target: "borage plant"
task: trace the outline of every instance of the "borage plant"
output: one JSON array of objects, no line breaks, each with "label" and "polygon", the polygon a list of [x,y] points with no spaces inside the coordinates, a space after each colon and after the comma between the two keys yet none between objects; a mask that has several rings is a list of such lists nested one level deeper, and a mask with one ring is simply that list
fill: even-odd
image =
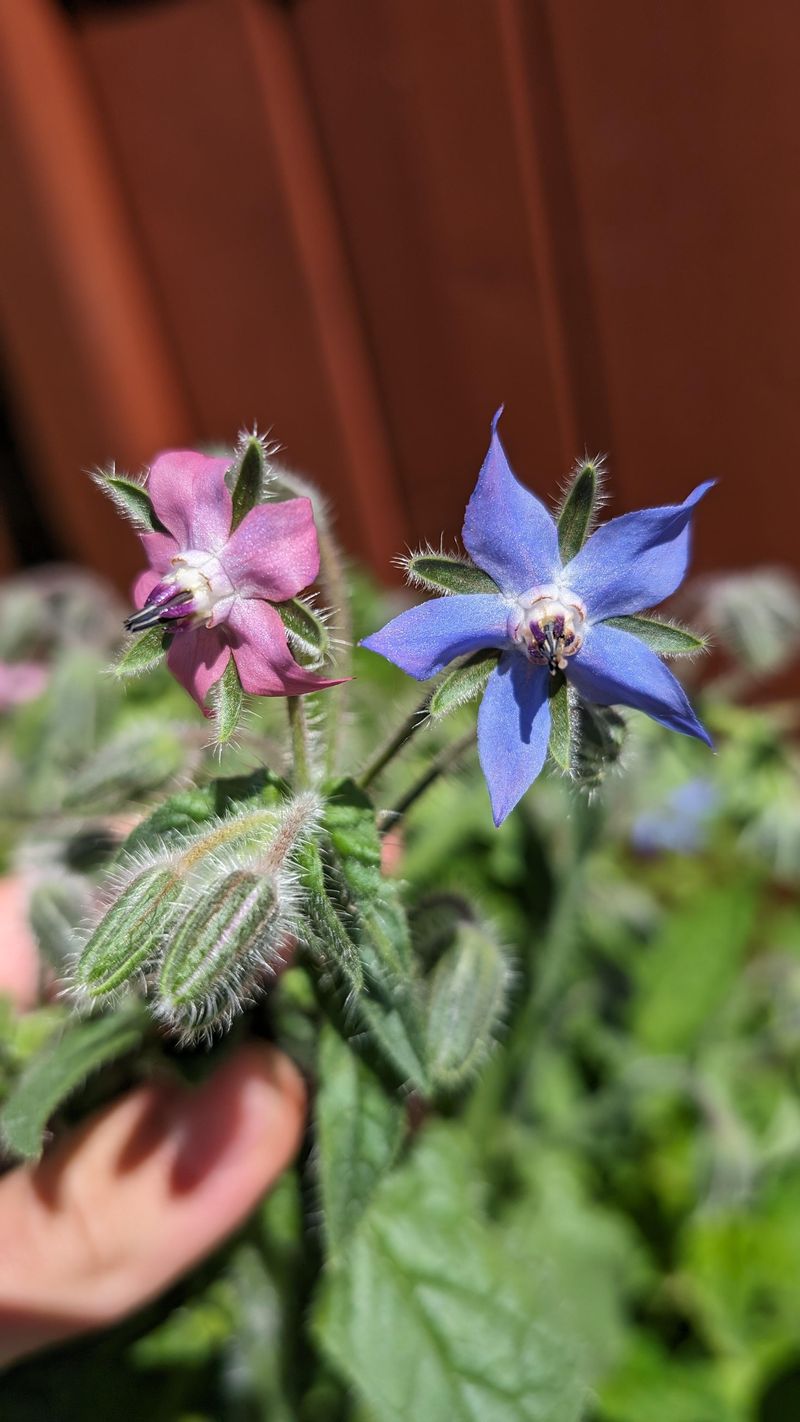
[{"label": "borage plant", "polygon": [[[345,576],[322,507],[293,476],[272,467],[263,441],[246,436],[231,459],[186,452],[162,453],[143,482],[108,473],[99,480],[140,534],[149,566],[138,578],[116,675],[124,680],[165,664],[209,718],[216,747],[241,742],[257,769],[224,777],[212,759],[133,827],[110,862],[93,861],[80,891],[63,877],[37,899],[40,933],[70,947],[69,1016],[29,1059],[6,1101],[2,1127],[10,1153],[36,1159],[68,1096],[73,1114],[88,1074],[114,1061],[114,1088],[146,1073],[191,1066],[247,1033],[278,1039],[317,1084],[314,1115],[297,1185],[296,1203],[309,1224],[296,1238],[291,1314],[303,1335],[304,1367],[287,1381],[289,1416],[314,1416],[310,1396],[336,1397],[336,1416],[562,1420],[581,1416],[593,1369],[526,1257],[522,1236],[499,1232],[463,1122],[479,1071],[519,1006],[514,967],[491,920],[462,894],[435,894],[412,903],[398,878],[386,871],[388,832],[473,743],[472,729],[421,766],[391,806],[379,794],[385,771],[446,715],[482,694],[476,740],[497,826],[507,817],[546,764],[575,781],[575,821],[591,823],[582,795],[618,757],[626,723],[614,706],[635,708],[674,730],[709,741],[682,688],[659,656],[697,652],[701,639],[643,612],[674,592],[687,569],[692,511],[710,486],[704,483],[682,504],[624,515],[594,529],[601,471],[592,461],[577,467],[556,518],[514,478],[494,423],[489,450],[463,524],[465,556],[425,550],[404,559],[411,582],[443,595],[403,612],[363,643],[421,681],[456,663],[365,766],[342,764],[348,737],[342,702],[352,693]],[[260,697],[286,697],[288,753],[275,754],[247,709]],[[553,959],[543,955],[535,1011],[552,999]],[[306,592],[317,581],[324,612]]]}]

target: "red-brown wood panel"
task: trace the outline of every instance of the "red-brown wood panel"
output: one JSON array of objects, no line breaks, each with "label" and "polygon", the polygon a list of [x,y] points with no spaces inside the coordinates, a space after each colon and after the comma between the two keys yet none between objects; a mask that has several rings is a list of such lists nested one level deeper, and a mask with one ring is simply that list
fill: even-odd
[{"label": "red-brown wood panel", "polygon": [[327,189],[324,163],[315,150],[316,135],[294,67],[292,42],[283,9],[228,0],[183,0],[103,15],[91,11],[81,26],[81,43],[126,191],[140,245],[172,338],[175,359],[190,400],[195,438],[229,441],[246,422],[275,432],[289,462],[313,473],[325,489],[342,497],[341,521],[349,545],[385,565],[404,530],[404,515],[379,409],[371,389],[372,364],[348,289],[349,275]]},{"label": "red-brown wood panel", "polygon": [[478,0],[380,0],[312,0],[291,11],[304,55],[310,95],[331,166],[343,225],[346,230],[416,536],[456,530],[486,442],[490,417],[498,403],[507,402],[504,431],[524,474],[553,490],[576,452],[558,417],[563,399],[546,336],[540,275],[525,199],[523,167],[515,135],[502,35],[495,6]]},{"label": "red-brown wood panel", "polygon": [[678,0],[663,6],[620,0],[608,7],[575,0],[548,0],[547,6],[591,285],[608,394],[615,492],[625,504],[665,500],[711,474],[722,481],[698,524],[698,562],[727,566],[780,560],[796,567],[800,488],[793,470],[800,374],[796,334],[800,317],[800,278],[796,236],[800,222],[800,130],[797,106],[797,57],[800,52],[800,7],[778,0],[759,4]]}]

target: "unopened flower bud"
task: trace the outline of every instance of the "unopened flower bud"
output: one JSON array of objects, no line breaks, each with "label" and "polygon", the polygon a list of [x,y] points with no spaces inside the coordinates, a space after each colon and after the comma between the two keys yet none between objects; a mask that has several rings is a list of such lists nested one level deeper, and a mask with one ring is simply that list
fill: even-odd
[{"label": "unopened flower bud", "polygon": [[183,881],[172,864],[156,863],[139,870],[111,905],[80,953],[73,975],[74,985],[92,999],[98,999],[112,993],[151,961],[160,948],[172,914],[183,890]]},{"label": "unopened flower bud", "polygon": [[186,1033],[210,1030],[216,1023],[229,1021],[247,998],[255,976],[277,965],[286,930],[285,914],[276,878],[247,869],[231,869],[206,886],[173,931],[163,960],[158,986],[158,1015]]}]

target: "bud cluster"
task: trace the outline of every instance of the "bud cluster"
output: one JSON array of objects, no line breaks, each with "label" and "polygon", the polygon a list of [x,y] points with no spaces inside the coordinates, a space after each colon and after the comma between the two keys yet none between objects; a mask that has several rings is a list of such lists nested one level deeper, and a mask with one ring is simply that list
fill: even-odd
[{"label": "bud cluster", "polygon": [[295,922],[295,854],[316,827],[319,810],[317,796],[304,792],[277,809],[261,807],[220,818],[200,834],[179,836],[159,849],[131,854],[112,881],[102,918],[84,935],[71,972],[75,994],[93,1006],[107,1001],[135,980],[151,1001],[156,1018],[188,1040],[229,1025],[233,1017],[260,994],[266,980],[284,960]]}]

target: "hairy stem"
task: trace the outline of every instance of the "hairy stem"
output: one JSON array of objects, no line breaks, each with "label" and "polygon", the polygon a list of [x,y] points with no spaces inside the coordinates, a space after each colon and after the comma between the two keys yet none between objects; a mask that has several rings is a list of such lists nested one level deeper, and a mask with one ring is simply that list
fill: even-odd
[{"label": "hairy stem", "polygon": [[291,696],[286,700],[292,746],[294,767],[293,780],[295,790],[309,789],[311,782],[310,738],[306,713],[301,697]]},{"label": "hairy stem", "polygon": [[407,716],[397,730],[377,753],[358,778],[358,783],[362,789],[367,789],[427,719],[426,714],[429,702],[429,695]]},{"label": "hairy stem", "polygon": [[395,826],[398,822],[425,792],[438,780],[475,744],[476,733],[473,729],[444,750],[433,760],[428,768],[408,789],[400,798],[392,809],[386,811],[379,817],[378,828],[382,834]]},{"label": "hairy stem", "polygon": [[[336,673],[346,677],[352,674],[352,651],[353,633],[349,591],[341,551],[336,540],[325,526],[318,529],[320,557],[319,580],[327,607],[333,611],[329,625],[331,634],[339,645],[333,664]],[[340,758],[349,685],[346,683],[327,692],[323,700],[325,715],[325,769],[329,776],[335,773]]]}]

